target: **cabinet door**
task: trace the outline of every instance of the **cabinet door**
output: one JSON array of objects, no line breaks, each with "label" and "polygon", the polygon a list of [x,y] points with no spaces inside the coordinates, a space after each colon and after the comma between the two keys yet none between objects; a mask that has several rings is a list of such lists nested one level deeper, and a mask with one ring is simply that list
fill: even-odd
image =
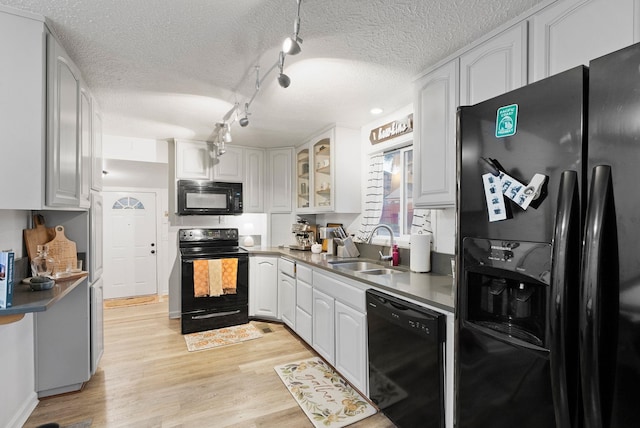
[{"label": "cabinet door", "polygon": [[2,177],[5,182],[0,200],[0,210],[40,210],[45,202],[45,189],[42,185],[45,181],[45,141],[44,130],[46,130],[44,101],[46,62],[45,54],[46,46],[43,36],[44,22],[10,13],[0,13],[0,56],[2,60],[0,68],[0,129],[2,137],[2,155],[0,155],[0,169]]},{"label": "cabinet door", "polygon": [[248,212],[259,213],[264,212],[264,191],[263,187],[264,179],[264,173],[265,151],[260,149],[251,149],[245,148],[245,175],[243,191],[243,206],[244,212]]},{"label": "cabinet door", "polygon": [[306,144],[305,146],[296,150],[296,162],[295,169],[297,184],[296,195],[297,193],[296,202],[296,207],[298,211],[303,211],[310,208],[313,200],[312,196],[314,192],[309,192],[312,187],[312,174],[310,174],[310,161],[311,161],[309,148]]},{"label": "cabinet door", "polygon": [[293,156],[292,149],[275,149],[268,152],[269,162],[268,180],[269,202],[269,211],[276,213],[288,213],[292,211],[292,158]]},{"label": "cabinet door", "polygon": [[313,173],[312,186],[313,197],[312,197],[314,212],[323,211],[332,211],[334,206],[334,159],[332,155],[334,151],[334,132],[331,130],[315,138],[311,143],[310,149],[313,163],[310,167]]},{"label": "cabinet door", "polygon": [[48,122],[49,120],[47,147],[47,182],[46,203],[50,206],[79,206],[80,165],[79,146],[79,91],[80,73],[61,46],[55,40],[52,36],[48,34],[47,38],[48,78]]},{"label": "cabinet door", "polygon": [[91,98],[89,92],[85,87],[81,87],[80,90],[80,196],[79,203],[81,207],[89,208],[90,204],[90,194],[92,178],[92,157],[91,153],[92,133],[91,124],[92,120],[91,103]]},{"label": "cabinet door", "polygon": [[244,152],[242,147],[227,145],[225,153],[214,160],[213,175],[213,179],[215,180],[231,182],[242,182],[244,178]]},{"label": "cabinet door", "polygon": [[414,124],[414,162],[418,163],[419,167],[414,169],[414,203],[415,207],[434,208],[450,207],[455,205],[456,155],[456,110],[458,103],[458,60],[454,60],[424,76],[416,82],[416,90]]},{"label": "cabinet door", "polygon": [[90,379],[90,319],[89,308],[90,304],[89,287],[86,280],[81,283],[50,308],[43,312],[39,312],[34,315],[34,323],[35,361],[36,371],[35,388],[39,398],[72,391],[80,390],[85,382]]},{"label": "cabinet door", "polygon": [[210,172],[211,158],[207,143],[202,141],[175,140],[176,174],[176,179],[183,179],[206,180],[210,179]]},{"label": "cabinet door", "polygon": [[637,0],[618,0],[614,2],[607,0],[567,0],[559,2],[555,2],[531,17],[532,47],[532,66],[531,81],[536,81],[582,64],[587,65],[591,60],[632,44],[638,40],[638,17],[640,13]]},{"label": "cabinet door", "polygon": [[367,364],[366,333],[366,315],[358,311],[337,301],[335,303],[335,368],[349,381],[359,390],[366,393],[368,370]]},{"label": "cabinet door", "polygon": [[90,255],[89,264],[85,269],[89,271],[90,281],[93,282],[102,276],[103,270],[103,214],[104,210],[103,203],[103,199],[101,194],[94,191],[91,195],[90,226]]},{"label": "cabinet door", "polygon": [[92,172],[91,188],[97,191],[102,191],[103,178],[102,174],[103,168],[103,158],[102,149],[103,145],[102,138],[102,116],[96,101],[94,98],[92,101],[92,135],[93,133],[91,154],[92,162]]},{"label": "cabinet door", "polygon": [[103,291],[103,279],[101,278],[90,286],[91,304],[91,324],[90,328],[91,348],[90,352],[91,356],[91,375],[95,374],[100,360],[104,351],[104,340]]},{"label": "cabinet door", "polygon": [[460,105],[472,105],[505,93],[509,91],[520,87],[526,84],[527,76],[527,22],[524,22],[505,31],[485,42],[460,57]]},{"label": "cabinet door", "polygon": [[251,316],[260,316],[275,319],[278,317],[278,257],[250,257],[250,277],[249,310]]},{"label": "cabinet door", "polygon": [[279,273],[278,302],[278,306],[279,318],[290,327],[295,330],[296,299],[295,294],[295,279],[281,272]]},{"label": "cabinet door", "polygon": [[301,270],[306,268],[298,266],[298,272],[296,280],[296,333],[308,343],[311,344],[313,335],[312,332],[313,328],[312,324],[313,302],[313,290],[311,285],[301,280],[300,275]]},{"label": "cabinet door", "polygon": [[335,333],[334,328],[335,324],[334,313],[334,309],[335,303],[333,298],[315,289],[313,291],[313,327],[312,331],[313,347],[317,352],[331,364],[335,363]]}]

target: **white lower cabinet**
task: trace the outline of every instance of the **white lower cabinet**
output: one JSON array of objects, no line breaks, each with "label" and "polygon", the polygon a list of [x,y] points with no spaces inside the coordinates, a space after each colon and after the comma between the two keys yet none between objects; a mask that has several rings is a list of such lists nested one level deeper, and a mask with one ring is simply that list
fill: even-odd
[{"label": "white lower cabinet", "polygon": [[335,305],[335,361],[334,366],[341,374],[351,382],[354,387],[366,393],[368,375],[367,364],[367,344],[366,340],[367,328],[367,319],[366,314],[358,311],[336,300]]},{"label": "white lower cabinet", "polygon": [[295,330],[295,317],[296,313],[295,296],[295,279],[280,272],[279,275],[279,284],[278,291],[279,305],[278,305],[280,317],[285,324]]},{"label": "white lower cabinet", "polygon": [[250,278],[249,301],[249,315],[269,318],[274,319],[278,319],[278,263],[279,257],[256,256],[250,258]]},{"label": "white lower cabinet", "polygon": [[35,389],[39,398],[80,390],[85,382],[91,378],[90,356],[90,304],[89,287],[86,279],[45,312],[36,312],[34,319],[35,365]]},{"label": "white lower cabinet", "polygon": [[313,340],[312,345],[315,350],[332,365],[335,363],[335,324],[334,313],[335,303],[334,298],[314,288],[313,293]]},{"label": "white lower cabinet", "polygon": [[308,343],[312,343],[313,333],[312,335],[313,328],[312,324],[313,304],[312,272],[310,268],[298,263],[296,271],[296,316],[295,331],[300,337]]},{"label": "white lower cabinet", "polygon": [[368,375],[368,363],[366,339],[367,331],[365,290],[366,286],[335,276],[313,271],[313,348],[324,358],[337,369],[340,374],[355,387],[367,395]]},{"label": "white lower cabinet", "polygon": [[280,259],[279,263],[278,284],[278,317],[287,325],[295,331],[296,321],[296,291],[295,268],[295,263],[289,260],[284,259]]}]

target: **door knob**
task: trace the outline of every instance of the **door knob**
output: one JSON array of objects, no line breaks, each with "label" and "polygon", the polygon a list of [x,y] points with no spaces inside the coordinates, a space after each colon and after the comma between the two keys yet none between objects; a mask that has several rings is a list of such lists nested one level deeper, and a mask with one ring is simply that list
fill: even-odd
[{"label": "door knob", "polygon": [[154,247],[155,245],[155,243],[151,243],[151,247]]},{"label": "door knob", "polygon": [[151,254],[155,254],[155,250],[151,250]]}]

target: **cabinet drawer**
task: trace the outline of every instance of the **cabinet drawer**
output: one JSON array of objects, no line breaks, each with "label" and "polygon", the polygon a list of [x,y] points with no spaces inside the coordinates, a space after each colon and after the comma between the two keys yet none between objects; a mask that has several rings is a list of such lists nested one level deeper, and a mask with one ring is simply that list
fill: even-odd
[{"label": "cabinet drawer", "polygon": [[366,312],[365,291],[352,286],[339,280],[314,271],[313,274],[313,288],[317,289],[354,308],[362,312]]},{"label": "cabinet drawer", "polygon": [[295,277],[295,264],[294,262],[287,259],[281,258],[280,259],[278,265],[278,267],[279,271],[291,277]]},{"label": "cabinet drawer", "polygon": [[312,286],[298,278],[297,277],[296,284],[296,291],[297,307],[312,315],[312,301],[313,300],[312,293]]},{"label": "cabinet drawer", "polygon": [[308,284],[312,284],[312,269],[306,266],[299,264],[297,266],[296,274],[296,278],[303,281]]}]

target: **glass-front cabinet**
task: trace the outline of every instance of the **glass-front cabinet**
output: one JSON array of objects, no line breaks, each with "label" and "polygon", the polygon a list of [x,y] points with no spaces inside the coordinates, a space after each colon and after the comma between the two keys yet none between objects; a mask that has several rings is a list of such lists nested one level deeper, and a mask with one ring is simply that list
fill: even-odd
[{"label": "glass-front cabinet", "polygon": [[301,209],[310,208],[310,191],[309,193],[310,185],[310,156],[308,147],[306,146],[298,150],[296,154],[297,193],[297,197],[296,208]]},{"label": "glass-front cabinet", "polygon": [[313,167],[314,173],[314,190],[313,194],[314,198],[314,203],[313,205],[316,210],[322,210],[332,207],[332,171],[331,146],[332,140],[328,137],[321,139],[314,143],[312,148],[314,163]]},{"label": "glass-front cabinet", "polygon": [[297,178],[296,201],[296,211],[302,213],[337,212],[360,212],[361,208],[360,199],[361,165],[359,131],[340,127],[333,127],[316,136],[297,148],[296,153],[296,172]]}]

